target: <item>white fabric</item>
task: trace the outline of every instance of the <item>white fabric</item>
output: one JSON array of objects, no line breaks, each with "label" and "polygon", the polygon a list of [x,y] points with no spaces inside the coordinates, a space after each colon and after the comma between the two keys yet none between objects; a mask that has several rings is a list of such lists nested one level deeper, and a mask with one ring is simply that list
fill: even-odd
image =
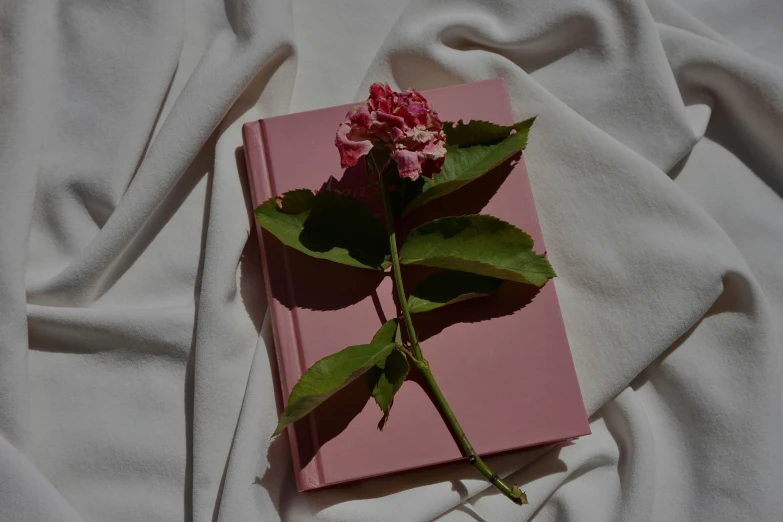
[{"label": "white fabric", "polygon": [[[372,1],[194,0],[190,2],[10,0],[0,10],[0,522],[175,521],[540,521],[773,521],[783,517],[783,418],[781,375],[783,275],[783,6],[779,0],[647,0],[490,0]],[[466,463],[440,467],[307,494],[296,494],[286,440],[268,440],[275,424],[274,360],[242,167],[240,124],[251,119],[362,99],[373,80],[422,89],[499,76],[505,76],[518,118],[539,114],[526,157],[579,377],[594,434],[566,447],[491,458],[491,465],[525,487],[532,505],[520,508],[489,490]],[[505,391],[513,412],[514,389]]]}]

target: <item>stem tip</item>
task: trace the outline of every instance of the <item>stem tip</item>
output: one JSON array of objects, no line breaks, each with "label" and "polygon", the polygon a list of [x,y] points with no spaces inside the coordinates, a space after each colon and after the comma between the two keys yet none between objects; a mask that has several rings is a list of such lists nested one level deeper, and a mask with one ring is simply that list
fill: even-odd
[{"label": "stem tip", "polygon": [[527,496],[517,485],[513,485],[511,489],[511,494],[512,498],[517,504],[522,505],[528,504]]}]

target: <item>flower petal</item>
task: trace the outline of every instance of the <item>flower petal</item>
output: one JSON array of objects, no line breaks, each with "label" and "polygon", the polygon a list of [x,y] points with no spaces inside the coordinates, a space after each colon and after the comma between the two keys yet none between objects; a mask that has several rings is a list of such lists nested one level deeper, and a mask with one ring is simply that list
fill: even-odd
[{"label": "flower petal", "polygon": [[361,157],[369,153],[373,146],[372,140],[365,138],[356,139],[351,135],[352,129],[349,124],[341,123],[338,129],[335,140],[335,144],[339,151],[342,169],[354,166]]},{"label": "flower petal", "polygon": [[391,156],[397,164],[400,177],[411,179],[413,181],[417,180],[421,171],[421,164],[424,159],[419,153],[403,149],[397,149],[392,152]]},{"label": "flower petal", "polygon": [[335,143],[339,150],[343,168],[355,165],[360,157],[367,154],[374,145],[382,144],[392,150],[392,157],[397,164],[400,176],[414,180],[421,174],[430,175],[440,171],[446,152],[443,125],[436,112],[422,95],[413,89],[401,93],[393,91],[387,83],[375,83],[370,86],[370,95],[365,104],[356,107],[347,114],[345,120],[338,129]]}]

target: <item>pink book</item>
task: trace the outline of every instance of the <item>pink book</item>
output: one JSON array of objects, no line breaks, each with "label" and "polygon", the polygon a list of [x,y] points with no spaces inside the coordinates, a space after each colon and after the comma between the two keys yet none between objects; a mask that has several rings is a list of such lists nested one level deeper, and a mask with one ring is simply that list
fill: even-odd
[{"label": "pink book", "polygon": [[[590,432],[553,282],[540,288],[504,282],[498,295],[466,301],[413,316],[423,351],[444,394],[477,452],[482,456],[576,438]],[[462,459],[460,450],[425,390],[412,375],[396,395],[387,423],[379,430],[382,413],[371,397],[368,382],[362,377],[332,397],[310,415],[287,428],[298,488],[302,491]],[[259,229],[258,235],[274,333],[283,401],[306,369],[323,357],[349,346],[368,342],[384,321],[397,316],[391,279],[387,273],[351,267],[312,258],[282,245],[273,235]],[[243,126],[245,153],[254,207],[271,197],[299,188],[321,189],[330,176],[335,176],[330,188],[345,191],[363,200],[380,215],[380,199],[365,186],[361,165],[343,172],[334,142],[335,131],[353,104],[253,121]],[[518,226],[533,236],[536,252],[546,251],[525,167],[521,156],[456,192],[411,213],[412,226],[443,215],[489,213]],[[508,94],[502,78],[422,92],[445,121],[481,119],[508,126],[514,123]],[[433,271],[406,269],[406,291]]]}]

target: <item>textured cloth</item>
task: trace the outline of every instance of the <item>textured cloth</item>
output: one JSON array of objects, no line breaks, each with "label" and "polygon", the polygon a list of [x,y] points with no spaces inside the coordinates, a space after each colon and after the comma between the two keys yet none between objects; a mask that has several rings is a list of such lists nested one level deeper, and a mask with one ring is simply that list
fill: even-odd
[{"label": "textured cloth", "polygon": [[[783,515],[783,416],[781,376],[783,294],[783,4],[778,0],[602,0],[295,1],[271,0],[116,1],[8,0],[0,8],[0,522],[362,521],[774,521]],[[296,493],[286,438],[269,439],[276,422],[275,365],[241,152],[240,125],[247,120],[364,99],[370,82],[388,81],[397,88],[432,88],[499,76],[505,77],[518,119],[538,114],[526,159],[582,390],[594,434],[565,447],[545,448],[488,459],[498,472],[523,485],[532,504],[521,509],[497,494],[464,462],[306,494]],[[514,390],[504,391],[513,415]]]}]

